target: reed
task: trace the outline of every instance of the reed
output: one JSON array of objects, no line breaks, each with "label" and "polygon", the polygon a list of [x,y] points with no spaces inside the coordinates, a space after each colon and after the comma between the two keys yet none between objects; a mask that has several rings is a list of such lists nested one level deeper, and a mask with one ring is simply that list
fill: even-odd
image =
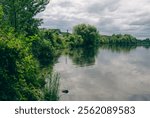
[{"label": "reed", "polygon": [[59,99],[59,85],[60,75],[57,73],[51,73],[53,74],[48,74],[46,78],[46,83],[44,91],[44,100],[49,101],[58,101]]}]

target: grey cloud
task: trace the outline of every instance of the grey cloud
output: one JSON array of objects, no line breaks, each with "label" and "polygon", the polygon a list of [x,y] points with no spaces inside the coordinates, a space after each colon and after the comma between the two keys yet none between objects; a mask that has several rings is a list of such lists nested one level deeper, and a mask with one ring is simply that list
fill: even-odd
[{"label": "grey cloud", "polygon": [[129,24],[132,25],[150,25],[150,14],[141,14],[139,18],[138,16],[138,19]]},{"label": "grey cloud", "polygon": [[[110,18],[104,18],[100,19],[98,23],[96,25],[100,31],[100,32],[111,35],[113,33],[119,33],[120,32],[120,28],[115,25],[114,19]],[[112,32],[112,33],[111,34],[111,32]]]},{"label": "grey cloud", "polygon": [[72,5],[74,4],[70,1],[63,1],[61,2],[57,3],[59,4],[55,4],[55,5],[65,8],[74,6]]},{"label": "grey cloud", "polygon": [[95,14],[100,13],[101,13],[105,11],[106,10],[111,11],[109,12],[113,12],[118,9],[119,5],[119,1],[121,0],[105,0],[107,1],[102,1],[95,3],[94,3],[88,7],[87,6],[87,11],[90,13],[97,13]]},{"label": "grey cloud", "polygon": [[94,1],[88,0],[78,0],[74,1],[70,0],[61,0],[57,1],[52,1],[45,11],[39,15],[38,14],[39,17],[44,19],[44,23],[42,27],[52,28],[51,27],[56,28],[54,27],[64,30],[68,28],[71,30],[74,25],[81,23],[86,23],[94,25],[99,29],[101,33],[109,34],[118,33],[129,33],[137,37],[150,37],[150,14],[150,5],[149,0],[142,0],[144,1],[136,0],[130,0],[130,3],[126,0],[100,0],[102,1],[96,0],[92,0]]}]

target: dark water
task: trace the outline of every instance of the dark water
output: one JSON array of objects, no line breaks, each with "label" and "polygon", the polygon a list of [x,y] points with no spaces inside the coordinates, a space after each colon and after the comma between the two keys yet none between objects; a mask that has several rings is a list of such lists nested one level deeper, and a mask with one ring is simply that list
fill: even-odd
[{"label": "dark water", "polygon": [[[94,101],[113,100],[150,100],[150,48],[138,47],[116,47],[104,46],[98,49],[76,49],[69,51],[66,55],[62,55],[59,59],[58,63],[54,67],[56,72],[60,73],[61,78],[60,83],[60,96],[61,96],[60,100],[67,100],[71,101],[80,100],[90,100]],[[69,90],[69,93],[66,94],[61,92],[63,90]]]}]

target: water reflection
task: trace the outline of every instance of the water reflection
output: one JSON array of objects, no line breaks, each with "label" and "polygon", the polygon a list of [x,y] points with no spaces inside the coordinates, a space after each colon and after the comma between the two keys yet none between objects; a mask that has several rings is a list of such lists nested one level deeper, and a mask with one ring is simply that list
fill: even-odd
[{"label": "water reflection", "polygon": [[[69,90],[69,93],[61,97],[60,100],[150,100],[150,78],[149,80],[150,74],[149,72],[150,68],[150,62],[149,64],[150,56],[150,49],[146,49],[141,47],[130,46],[126,48],[125,47],[105,46],[100,48],[96,50],[89,50],[79,49],[71,50],[66,57],[62,55],[59,59],[59,62],[55,66],[55,70],[60,73],[61,77],[60,83],[60,90]],[[68,59],[68,63],[66,63],[66,58]]]},{"label": "water reflection", "polygon": [[69,50],[68,56],[69,54],[69,56],[72,60],[75,65],[84,66],[88,66],[96,64],[95,63],[95,57],[97,56],[98,52],[98,47],[93,47],[95,48],[76,48]]},{"label": "water reflection", "polygon": [[107,49],[113,52],[117,52],[120,53],[121,52],[128,53],[132,50],[136,49],[137,47],[137,45],[103,45],[99,48],[103,49]]},{"label": "water reflection", "polygon": [[134,95],[129,98],[129,100],[134,101],[143,101],[141,100],[145,101],[149,101],[150,99],[150,94],[140,94],[138,95]]}]

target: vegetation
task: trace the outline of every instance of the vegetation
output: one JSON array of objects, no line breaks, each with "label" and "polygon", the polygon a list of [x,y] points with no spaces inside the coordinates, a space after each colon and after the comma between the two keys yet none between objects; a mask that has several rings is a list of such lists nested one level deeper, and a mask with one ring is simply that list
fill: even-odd
[{"label": "vegetation", "polygon": [[32,54],[30,50],[30,44],[27,43],[25,37],[18,37],[12,36],[14,35],[10,33],[0,37],[0,57],[1,55],[0,62],[0,78],[1,76],[0,83],[0,100],[41,100],[42,98],[42,92],[40,88],[42,87],[41,84],[42,81],[38,77],[38,62],[34,59]]},{"label": "vegetation", "polygon": [[38,30],[38,26],[41,24],[41,20],[39,19],[35,19],[34,16],[45,9],[45,7],[49,2],[49,0],[1,0],[0,3],[2,5],[4,14],[3,21],[3,22],[5,21],[8,26],[13,28],[16,31],[14,32],[24,33],[28,35],[34,35],[35,32],[36,34]]},{"label": "vegetation", "polygon": [[114,33],[112,36],[108,36],[102,35],[100,39],[100,43],[103,45],[104,44],[113,45],[117,45],[126,46],[124,45],[129,46],[129,45],[144,46],[145,48],[145,46],[149,47],[150,45],[150,39],[146,38],[148,39],[143,40],[139,40],[132,36],[128,34],[123,34],[125,35],[119,34],[115,35]]},{"label": "vegetation", "polygon": [[78,24],[80,25],[76,25],[73,29],[73,34],[81,36],[83,40],[83,45],[87,47],[88,46],[92,46],[92,47],[100,44],[99,43],[100,39],[99,41],[100,36],[98,31],[96,27],[90,25],[82,24]]},{"label": "vegetation", "polygon": [[35,58],[37,58],[39,60],[40,64],[44,66],[44,65],[48,65],[53,64],[55,56],[56,55],[55,52],[54,48],[50,42],[45,39],[41,40],[41,38],[37,36],[33,36],[35,37],[31,37],[33,38],[32,45],[32,52]]},{"label": "vegetation", "polygon": [[45,96],[44,100],[50,101],[54,101],[59,100],[59,88],[58,90],[59,86],[59,82],[60,78],[59,74],[55,73],[53,74],[47,74],[46,81],[47,82],[46,86],[44,90],[44,98]]},{"label": "vegetation", "polygon": [[56,50],[65,48],[64,40],[65,40],[63,36],[60,36],[61,31],[57,29],[40,29],[39,33],[40,39],[43,39],[48,41]]},{"label": "vegetation", "polygon": [[[0,67],[0,100],[58,100],[58,97],[55,97],[59,94],[56,92],[58,85],[58,77],[53,76],[49,79],[54,80],[50,83],[57,86],[50,91],[55,91],[51,96],[47,96],[49,91],[45,87],[46,81],[44,76],[41,76],[41,64],[49,63],[53,63],[56,53],[55,46],[49,41],[44,37],[41,38],[41,33],[38,27],[40,20],[33,18],[37,13],[44,10],[45,6],[48,2],[48,0],[26,0],[28,1],[20,0],[14,0],[10,1],[6,0],[0,2],[1,5],[0,10],[0,19],[1,23],[0,32],[0,57],[1,55],[0,62],[1,60]],[[57,79],[55,80],[52,79]]]},{"label": "vegetation", "polygon": [[75,35],[71,34],[71,36],[70,34],[68,38],[67,36],[65,43],[66,41],[67,47],[72,48],[82,47],[83,45],[83,40],[81,36],[79,35]]},{"label": "vegetation", "polygon": [[118,35],[113,34],[112,36],[102,36],[100,42],[101,40],[101,44],[113,44],[126,45],[130,45],[128,44],[132,45],[136,44],[137,40],[136,38],[130,35],[126,34],[125,35],[117,34]]}]

